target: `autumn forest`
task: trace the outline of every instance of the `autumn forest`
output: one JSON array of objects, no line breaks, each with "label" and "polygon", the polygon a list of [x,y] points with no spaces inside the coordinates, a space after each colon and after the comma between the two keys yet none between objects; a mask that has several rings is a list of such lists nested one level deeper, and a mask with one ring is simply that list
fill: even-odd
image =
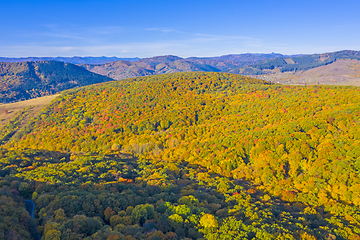
[{"label": "autumn forest", "polygon": [[[282,85],[228,73],[202,72],[187,72],[133,78],[91,85],[64,91],[35,117],[27,120],[31,107],[26,108],[0,129],[0,239],[128,239],[171,240],[184,239],[360,239],[360,87],[323,85],[309,86]],[[33,217],[26,204],[26,200],[34,203]]]}]

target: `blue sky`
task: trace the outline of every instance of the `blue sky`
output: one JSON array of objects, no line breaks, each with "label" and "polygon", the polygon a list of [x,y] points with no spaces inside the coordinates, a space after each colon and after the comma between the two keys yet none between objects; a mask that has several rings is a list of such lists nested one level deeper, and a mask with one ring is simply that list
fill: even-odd
[{"label": "blue sky", "polygon": [[163,55],[176,55],[182,57],[196,56],[201,57],[245,53],[266,53],[299,54],[331,52],[341,50],[360,50],[360,1],[356,0],[328,1],[312,0],[295,1],[231,0],[184,0],[180,1],[166,0],[120,0],[116,1],[106,0],[99,1],[59,0],[0,0],[0,57],[54,56],[106,56],[129,57],[149,57]]}]

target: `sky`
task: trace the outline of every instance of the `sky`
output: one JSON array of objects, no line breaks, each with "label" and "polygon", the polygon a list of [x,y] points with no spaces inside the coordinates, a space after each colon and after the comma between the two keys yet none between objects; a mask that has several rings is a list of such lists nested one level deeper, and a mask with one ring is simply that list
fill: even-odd
[{"label": "sky", "polygon": [[41,57],[102,56],[126,58],[137,57],[143,58],[164,55],[174,55],[182,57],[206,57],[246,53],[261,53],[304,54],[331,52],[343,50],[360,50],[360,0],[327,1],[313,0],[292,1],[236,0],[150,0],[146,1],[138,0],[61,0],[0,0],[0,57]]}]

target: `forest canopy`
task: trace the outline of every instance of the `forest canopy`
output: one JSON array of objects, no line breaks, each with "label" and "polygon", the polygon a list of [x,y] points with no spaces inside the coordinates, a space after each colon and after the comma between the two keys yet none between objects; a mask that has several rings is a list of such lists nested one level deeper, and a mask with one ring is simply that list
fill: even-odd
[{"label": "forest canopy", "polygon": [[[16,129],[17,120],[2,129],[2,144],[0,154],[0,208],[11,208],[15,211],[0,213],[0,238],[18,235],[25,239],[31,239],[31,226],[36,225],[38,233],[45,239],[284,239],[360,239],[360,180],[359,176],[360,166],[360,89],[356,87],[322,86],[285,86],[232,74],[218,73],[191,72],[142,77],[94,85],[65,91],[25,126]],[[33,220],[25,212],[24,199],[32,199],[36,206]],[[18,225],[7,225],[9,219]]]}]

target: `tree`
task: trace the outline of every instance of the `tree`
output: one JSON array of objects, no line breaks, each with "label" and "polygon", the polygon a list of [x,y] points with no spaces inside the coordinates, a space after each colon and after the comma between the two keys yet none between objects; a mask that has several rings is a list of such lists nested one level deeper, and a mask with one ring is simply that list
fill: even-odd
[{"label": "tree", "polygon": [[140,223],[142,225],[144,224],[146,220],[153,219],[155,218],[156,214],[152,205],[148,204],[140,204],[142,205],[138,205],[133,209],[132,214],[132,216],[136,222]]},{"label": "tree", "polygon": [[205,214],[200,218],[200,222],[199,222],[201,227],[204,228],[205,232],[204,230],[205,233],[211,232],[214,232],[218,227],[218,223],[216,219],[213,215],[209,214]]},{"label": "tree", "polygon": [[48,231],[47,231],[45,235],[45,240],[60,240],[61,238],[61,232],[57,230],[53,229]]},{"label": "tree", "polygon": [[170,226],[174,228],[175,230],[182,227],[183,225],[183,221],[184,221],[182,217],[181,216],[177,214],[173,214],[168,217]]}]

